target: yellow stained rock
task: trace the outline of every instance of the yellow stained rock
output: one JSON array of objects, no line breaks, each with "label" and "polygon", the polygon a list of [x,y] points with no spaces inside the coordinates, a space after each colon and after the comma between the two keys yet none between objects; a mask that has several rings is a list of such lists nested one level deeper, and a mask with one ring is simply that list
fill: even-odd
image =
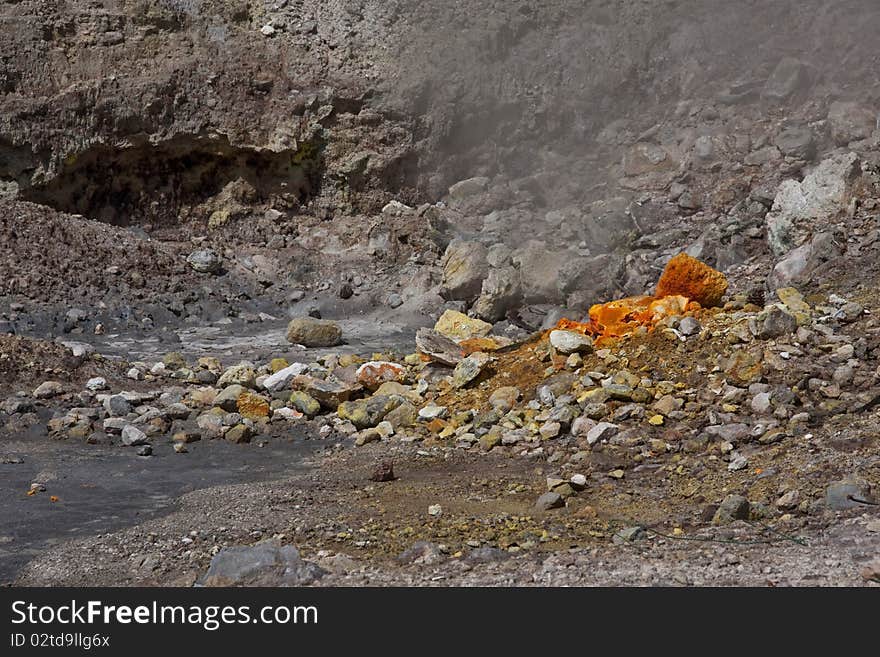
[{"label": "yellow stained rock", "polygon": [[269,366],[272,373],[276,373],[281,370],[289,366],[289,364],[287,360],[283,358],[273,358],[270,362]]},{"label": "yellow stained rock", "polygon": [[659,414],[655,414],[648,419],[649,424],[656,426],[661,426],[664,424],[664,420],[663,416]]},{"label": "yellow stained rock", "polygon": [[788,309],[791,313],[809,313],[811,309],[810,305],[804,301],[803,295],[796,289],[792,287],[784,287],[776,290],[776,294],[780,300]]},{"label": "yellow stained rock", "polygon": [[239,413],[245,418],[253,420],[258,420],[267,418],[270,412],[270,405],[264,398],[252,392],[246,391],[239,396],[237,402],[237,408]]},{"label": "yellow stained rock", "polygon": [[479,319],[471,318],[460,312],[448,308],[441,316],[434,326],[434,330],[448,338],[458,342],[474,338],[486,337],[492,329],[492,325]]}]

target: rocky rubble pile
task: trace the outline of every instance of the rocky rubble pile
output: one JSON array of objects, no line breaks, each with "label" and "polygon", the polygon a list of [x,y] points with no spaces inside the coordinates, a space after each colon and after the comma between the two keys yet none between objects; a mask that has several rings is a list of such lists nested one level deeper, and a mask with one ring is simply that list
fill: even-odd
[{"label": "rocky rubble pile", "polygon": [[[244,361],[224,368],[216,358],[203,357],[192,364],[175,352],[154,363],[132,362],[126,373],[131,389],[112,390],[104,377],[93,377],[79,390],[67,381],[46,381],[32,391],[11,396],[2,404],[2,418],[11,427],[39,422],[33,411],[45,406],[56,410],[46,426],[51,437],[135,447],[143,457],[160,448],[184,454],[192,441],[220,439],[242,444],[299,435],[348,436],[358,445],[396,441],[457,450],[500,453],[546,461],[565,474],[548,480],[549,494],[538,502],[543,509],[556,507],[598,478],[623,479],[632,468],[670,468],[685,454],[707,454],[712,467],[734,472],[749,470],[752,455],[789,439],[809,441],[811,427],[833,415],[861,413],[880,402],[880,382],[874,364],[878,355],[877,322],[858,302],[834,295],[805,297],[794,288],[781,288],[765,306],[757,306],[740,292],[719,308],[703,308],[691,303],[618,337],[595,337],[562,326],[518,342],[492,333],[492,325],[451,310],[416,336],[416,354],[327,355],[314,362],[289,362],[281,357],[262,364]],[[318,334],[338,339],[338,327],[315,320]],[[781,507],[797,507],[799,499],[780,500]],[[299,337],[309,322],[293,320]]]}]

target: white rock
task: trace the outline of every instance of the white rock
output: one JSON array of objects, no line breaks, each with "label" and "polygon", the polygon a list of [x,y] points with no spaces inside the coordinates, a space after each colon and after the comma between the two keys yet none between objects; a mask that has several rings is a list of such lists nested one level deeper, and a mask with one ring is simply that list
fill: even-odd
[{"label": "white rock", "polygon": [[142,372],[137,368],[133,367],[128,370],[126,374],[127,377],[134,380],[143,380],[144,376],[143,372]]},{"label": "white rock", "polygon": [[569,355],[567,354],[588,352],[592,350],[593,341],[590,337],[576,332],[564,330],[553,330],[550,334],[549,339],[551,344],[556,351],[562,354]]},{"label": "white rock", "polygon": [[428,514],[432,516],[440,516],[442,513],[442,508],[440,504],[435,504],[428,507]]},{"label": "white rock", "polygon": [[382,214],[396,216],[407,213],[413,210],[413,208],[395,200],[392,200],[382,208]]},{"label": "white rock", "polygon": [[91,391],[95,391],[107,389],[107,384],[106,380],[102,377],[95,377],[89,379],[86,384],[86,389]]},{"label": "white rock", "polygon": [[262,382],[265,389],[271,392],[275,392],[280,391],[286,388],[291,380],[296,376],[303,374],[309,370],[308,365],[303,363],[295,363],[269,376]]},{"label": "white rock", "polygon": [[262,26],[260,30],[261,34],[267,37],[270,37],[274,35],[276,31],[272,25],[267,24]]},{"label": "white rock", "polygon": [[606,422],[600,422],[587,433],[587,440],[590,446],[601,440],[605,440],[613,436],[617,433],[619,428],[618,425]]},{"label": "white rock", "polygon": [[447,407],[431,404],[421,408],[418,414],[420,419],[428,421],[445,416],[447,409]]},{"label": "white rock", "polygon": [[288,421],[292,421],[303,418],[304,414],[292,408],[283,407],[275,410],[273,413],[273,419],[283,419]]}]

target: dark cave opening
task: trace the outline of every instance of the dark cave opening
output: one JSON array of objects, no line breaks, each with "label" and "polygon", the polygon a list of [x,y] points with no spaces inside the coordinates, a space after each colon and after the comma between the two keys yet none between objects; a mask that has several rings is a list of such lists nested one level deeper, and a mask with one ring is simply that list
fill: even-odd
[{"label": "dark cave opening", "polygon": [[220,193],[229,182],[241,180],[256,192],[254,201],[277,200],[286,205],[303,203],[319,191],[322,163],[321,159],[322,145],[316,142],[304,142],[295,149],[272,151],[232,145],[226,136],[181,135],[156,144],[145,140],[121,147],[99,144],[66,159],[58,173],[45,183],[21,188],[20,195],[23,199],[118,226],[145,224],[166,226],[178,223],[184,210],[193,208]]}]

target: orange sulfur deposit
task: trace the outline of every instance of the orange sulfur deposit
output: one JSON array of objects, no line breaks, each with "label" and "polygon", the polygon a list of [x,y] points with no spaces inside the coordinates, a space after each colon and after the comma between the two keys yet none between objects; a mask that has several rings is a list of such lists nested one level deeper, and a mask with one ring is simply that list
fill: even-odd
[{"label": "orange sulfur deposit", "polygon": [[589,311],[589,322],[578,322],[567,319],[560,320],[555,328],[590,335],[598,339],[620,337],[630,334],[641,326],[651,329],[663,318],[697,310],[701,307],[718,306],[729,285],[724,275],[698,260],[683,253],[671,259],[657,284],[657,296],[642,296],[630,297],[592,306]]},{"label": "orange sulfur deposit", "polygon": [[655,294],[657,298],[673,295],[682,295],[704,307],[713,307],[721,304],[721,300],[728,287],[727,279],[723,274],[700,261],[682,252],[670,260],[658,282]]}]

